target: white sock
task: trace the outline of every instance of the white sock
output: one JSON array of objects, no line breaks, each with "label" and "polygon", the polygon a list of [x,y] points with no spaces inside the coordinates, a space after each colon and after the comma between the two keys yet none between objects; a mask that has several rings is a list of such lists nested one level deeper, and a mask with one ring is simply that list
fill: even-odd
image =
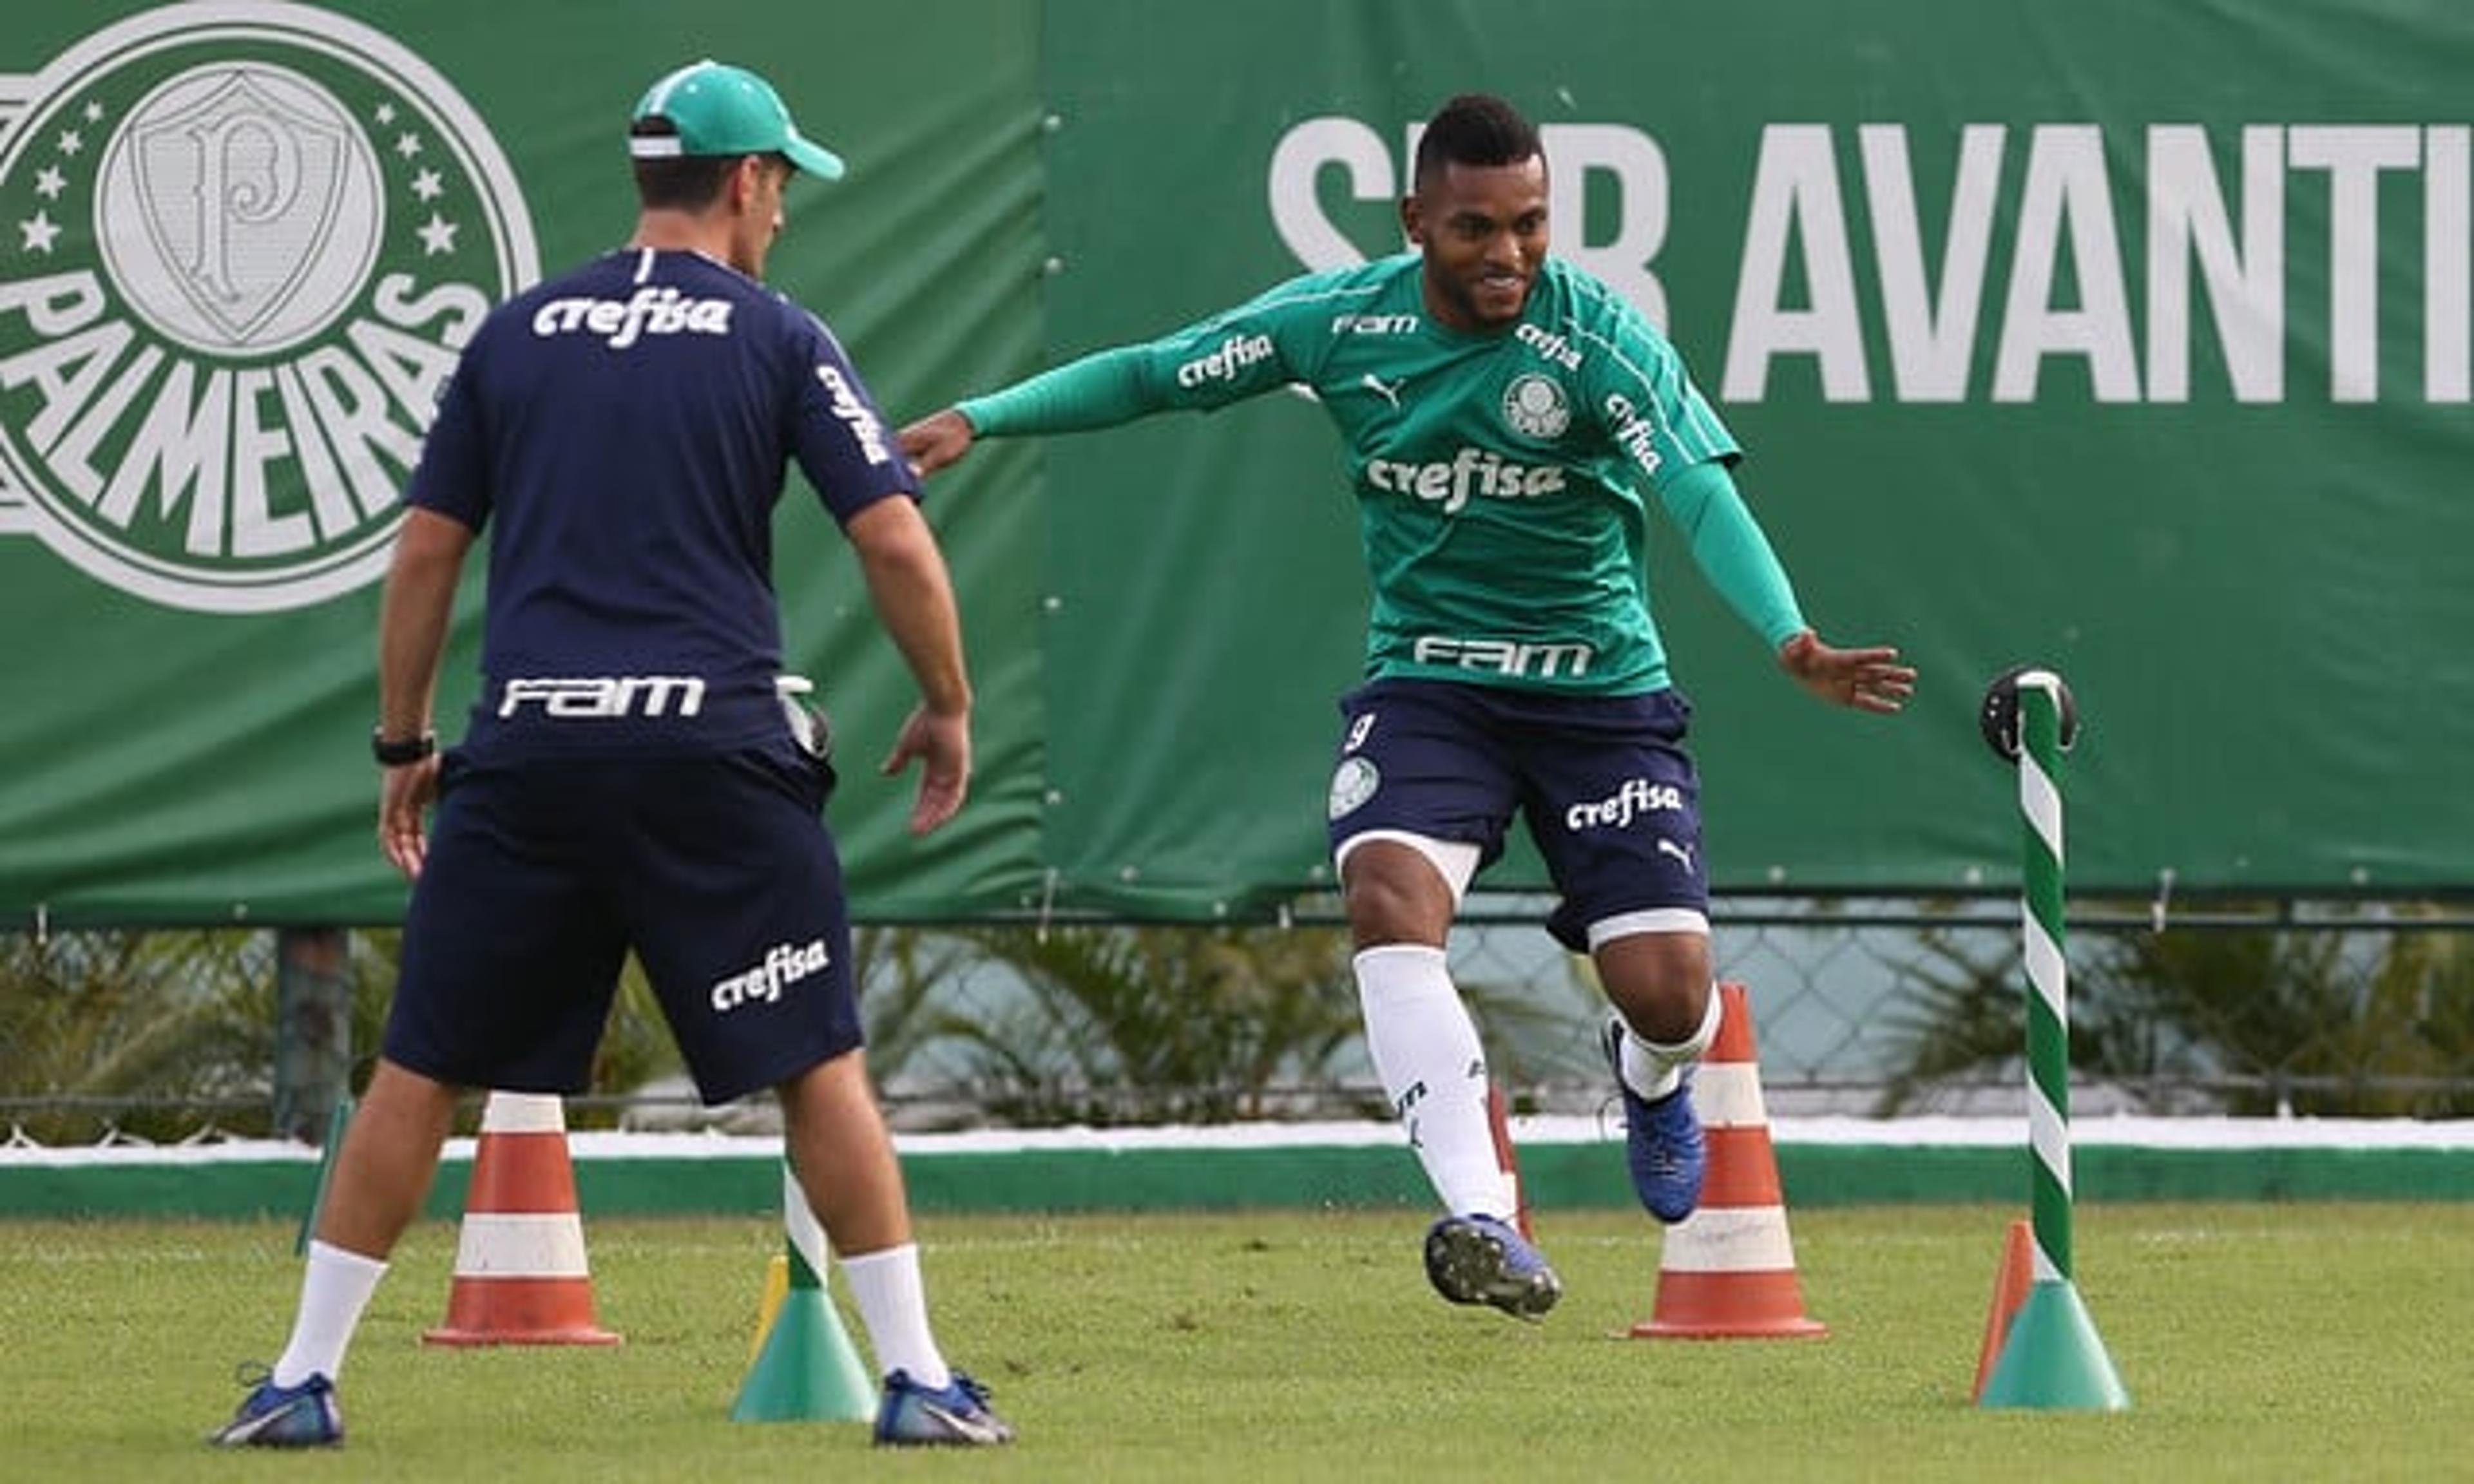
[{"label": "white sock", "polygon": [[912,1380],[933,1390],[951,1384],[951,1372],[931,1332],[916,1243],[908,1243],[872,1253],[838,1257],[882,1375],[907,1371]]},{"label": "white sock", "polygon": [[297,1386],[312,1375],[325,1375],[330,1381],[339,1379],[344,1354],[369,1301],[388,1268],[388,1263],[313,1239],[309,1247],[295,1325],[286,1348],[272,1369],[271,1378],[278,1387]]},{"label": "white sock", "polygon": [[1406,1127],[1412,1144],[1438,1197],[1451,1213],[1513,1218],[1516,1205],[1511,1179],[1500,1167],[1489,1110],[1490,1083],[1477,1031],[1448,973],[1443,948],[1395,944],[1363,950],[1353,960],[1370,1055],[1386,1095]]},{"label": "white sock", "polygon": [[1622,1081],[1639,1096],[1653,1101],[1675,1090],[1680,1084],[1684,1067],[1699,1060],[1715,1038],[1722,1015],[1722,998],[1713,985],[1700,1027],[1684,1042],[1669,1044],[1648,1041],[1627,1024],[1619,1052]]}]

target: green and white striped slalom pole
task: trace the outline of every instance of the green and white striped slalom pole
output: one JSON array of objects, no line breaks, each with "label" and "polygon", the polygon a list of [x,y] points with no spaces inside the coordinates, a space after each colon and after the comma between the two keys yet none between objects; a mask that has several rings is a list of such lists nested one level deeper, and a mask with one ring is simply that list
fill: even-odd
[{"label": "green and white striped slalom pole", "polygon": [[2029,990],[2026,1021],[2034,1278],[1979,1396],[1985,1407],[2124,1411],[2131,1404],[2074,1282],[2072,1154],[2069,1128],[2069,1047],[2065,945],[2063,810],[2059,783],[2061,754],[2075,733],[2075,708],[2060,677],[2049,670],[2026,668],[2002,676],[1987,703],[1987,735],[1998,752],[2016,757],[2023,828],[2023,946]]},{"label": "green and white striped slalom pole", "polygon": [[2058,782],[2059,760],[2057,678],[2037,670],[2020,678],[2022,750],[2018,772],[2020,808],[2025,822],[2023,862],[2023,955],[2027,977],[2026,1032],[2029,1137],[2033,1163],[2031,1209],[2037,1281],[2073,1280],[2073,1164],[2069,1127],[2070,1110],[2063,816]]}]

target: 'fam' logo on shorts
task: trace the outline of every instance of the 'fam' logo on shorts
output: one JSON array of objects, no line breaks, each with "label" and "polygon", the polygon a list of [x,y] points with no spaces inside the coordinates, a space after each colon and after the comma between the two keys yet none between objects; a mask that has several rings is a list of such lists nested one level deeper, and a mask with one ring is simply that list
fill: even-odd
[{"label": "'fam' logo on shorts", "polygon": [[115,588],[168,607],[216,612],[270,611],[316,605],[381,575],[400,512],[397,500],[459,352],[492,304],[540,276],[531,225],[514,174],[476,112],[445,78],[385,34],[328,12],[263,0],[160,6],[90,34],[32,76],[0,77],[0,532],[29,532],[62,559]]}]

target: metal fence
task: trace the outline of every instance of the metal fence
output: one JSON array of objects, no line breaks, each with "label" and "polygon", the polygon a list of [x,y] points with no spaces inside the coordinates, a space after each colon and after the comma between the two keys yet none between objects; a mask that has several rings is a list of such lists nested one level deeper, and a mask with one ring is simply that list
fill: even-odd
[{"label": "metal fence", "polygon": [[[862,927],[856,947],[874,1070],[897,1128],[1379,1116],[1384,1105],[1364,1053],[1337,903],[1306,899],[1273,923],[1197,926],[1056,922]],[[2474,913],[2465,902],[2272,899],[2250,902],[2075,902],[2068,930],[2074,1103],[2084,1113],[2474,1116]],[[317,1089],[367,1074],[393,978],[392,932],[297,936],[235,929],[0,936],[0,1126],[14,1142],[172,1141],[275,1133],[316,1141],[333,1097]],[[2014,900],[1734,898],[1717,904],[1713,939],[1722,976],[1747,985],[1764,1089],[1773,1113],[2018,1113],[2024,1106],[2024,989]],[[1451,967],[1481,1023],[1495,1077],[1518,1109],[1599,1112],[1610,1094],[1595,1034],[1604,1013],[1584,960],[1562,951],[1540,927],[1542,900],[1475,897],[1451,943]],[[578,1125],[769,1127],[768,1099],[703,1110],[677,1070],[652,997],[630,966],[590,1094],[570,1104]],[[303,1017],[320,984],[349,1014]]]}]

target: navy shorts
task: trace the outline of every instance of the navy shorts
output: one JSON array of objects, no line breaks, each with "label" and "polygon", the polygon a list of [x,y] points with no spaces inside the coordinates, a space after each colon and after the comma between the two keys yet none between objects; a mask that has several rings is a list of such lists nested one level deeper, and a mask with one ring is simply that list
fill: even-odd
[{"label": "navy shorts", "polygon": [[1339,702],[1346,723],[1328,805],[1332,849],[1369,831],[1392,830],[1477,846],[1480,870],[1501,857],[1512,815],[1518,810],[1562,898],[1546,926],[1565,947],[1585,952],[1589,925],[1630,913],[1681,909],[1708,913],[1708,877],[1702,854],[1697,776],[1684,745],[1691,707],[1673,688],[1619,697],[1569,696],[1443,682],[1383,679],[1357,688]]},{"label": "navy shorts", "polygon": [[448,754],[426,858],[406,916],[400,978],[383,1042],[389,1060],[455,1086],[542,1093],[584,1091],[626,951],[637,953],[703,1099],[717,1104],[782,1082],[861,1043],[840,864],[820,814],[832,775],[787,739],[756,749],[701,756],[475,762],[459,750]]}]

